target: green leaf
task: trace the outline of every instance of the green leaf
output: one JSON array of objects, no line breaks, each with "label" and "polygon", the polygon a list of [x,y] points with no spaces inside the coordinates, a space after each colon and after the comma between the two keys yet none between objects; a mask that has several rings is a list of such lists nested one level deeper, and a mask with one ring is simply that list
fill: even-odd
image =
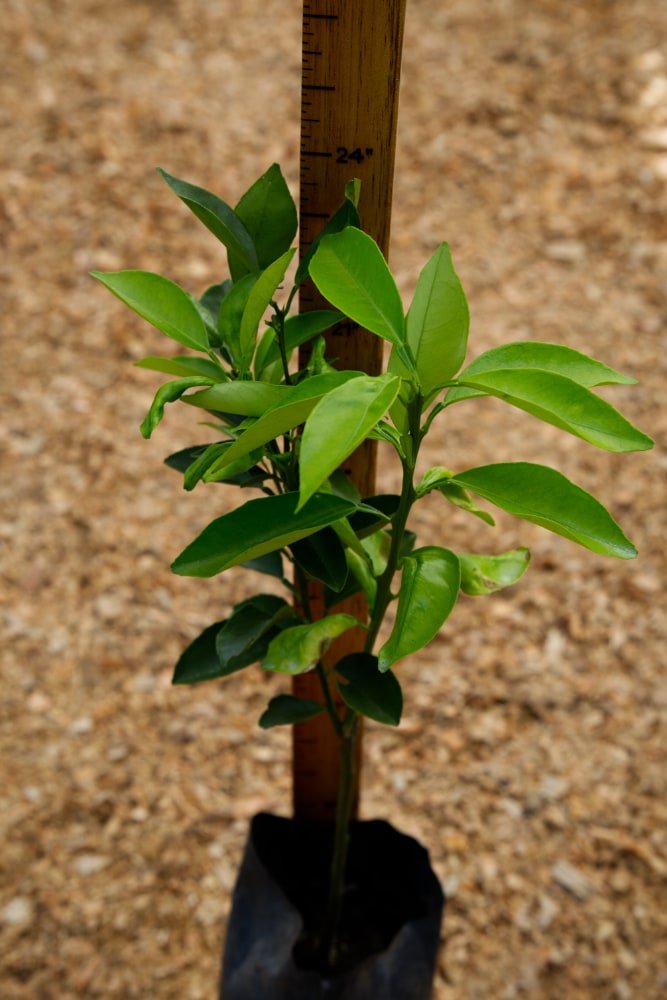
[{"label": "green leaf", "polygon": [[[456,373],[465,359],[469,327],[469,309],[463,289],[452,264],[450,247],[442,242],[421,273],[407,318],[407,340],[415,359],[422,394],[427,400],[435,390],[448,382]],[[406,368],[393,351],[389,370],[402,374],[406,373]]]},{"label": "green leaf", "polygon": [[594,552],[626,559],[636,557],[637,551],[605,508],[596,499],[555,470],[542,465],[530,463],[501,463],[471,469],[455,475],[452,482],[484,498],[507,512],[539,525],[580,544]]},{"label": "green leaf", "polygon": [[277,289],[283,280],[288,266],[296,250],[290,249],[266,268],[259,276],[250,293],[242,315],[239,332],[240,348],[240,370],[245,373],[250,368],[255,349],[256,340],[259,324]]},{"label": "green leaf", "polygon": [[345,549],[345,556],[349,571],[358,585],[363,590],[370,613],[374,608],[377,592],[377,581],[372,571],[369,557],[364,554],[363,556],[350,549]]},{"label": "green leaf", "polygon": [[474,596],[489,594],[512,585],[518,581],[526,570],[530,561],[530,553],[527,548],[522,547],[497,555],[459,554],[461,569],[461,588],[464,593]]},{"label": "green leaf", "polygon": [[204,189],[173,177],[160,168],[159,173],[170,187],[203,224],[209,229],[226,248],[231,255],[241,263],[245,271],[259,271],[257,255],[253,242],[244,224],[231,207],[219,198]]},{"label": "green leaf", "polygon": [[225,413],[248,417],[259,417],[270,407],[287,397],[291,387],[267,383],[241,380],[227,383],[219,383],[207,390],[189,396],[185,401],[191,405],[213,412]]},{"label": "green leaf", "polygon": [[91,274],[134,311],[166,335],[186,346],[198,350],[207,351],[209,346],[207,330],[203,320],[188,294],[172,281],[160,275],[140,270],[125,270],[117,272],[91,272]]},{"label": "green leaf", "polygon": [[179,575],[206,577],[213,576],[232,566],[240,564],[286,546],[353,512],[355,504],[330,494],[318,494],[299,510],[295,510],[298,496],[293,492],[254,499],[212,521],[201,533],[176,559],[172,565],[172,570]]},{"label": "green leaf", "polygon": [[140,425],[140,431],[143,437],[147,439],[151,437],[152,433],[161,421],[164,415],[165,404],[178,400],[190,388],[211,384],[211,379],[200,376],[190,376],[190,377],[169,382],[160,387],[156,393],[146,416]]},{"label": "green leaf", "polygon": [[246,274],[232,286],[228,293],[222,301],[217,316],[217,329],[222,341],[227,347],[235,365],[238,369],[242,369],[242,353],[240,333],[241,321],[251,293],[257,281],[257,274]]},{"label": "green leaf", "polygon": [[390,375],[376,376],[361,376],[331,391],[315,407],[306,421],[302,436],[300,458],[300,504],[305,503],[321,484],[361,443],[382,417],[395,399],[400,387],[400,379]]},{"label": "green leaf", "polygon": [[208,287],[200,299],[201,305],[205,307],[212,317],[217,317],[222,302],[232,288],[232,282],[229,278],[217,284]]},{"label": "green leaf", "polygon": [[332,305],[361,326],[396,345],[405,344],[405,324],[400,294],[380,249],[370,236],[355,228],[349,227],[340,233],[323,238],[310,264],[310,276],[321,293]]},{"label": "green leaf", "polygon": [[241,568],[250,569],[268,575],[273,576],[280,580],[284,580],[282,557],[279,551],[274,551],[241,564]]},{"label": "green leaf", "polygon": [[220,668],[215,641],[217,633],[224,624],[223,620],[206,628],[184,651],[177,662],[172,679],[172,684],[191,684],[220,677]]},{"label": "green leaf", "polygon": [[297,675],[312,669],[317,665],[326,649],[335,638],[352,628],[363,627],[357,619],[350,615],[341,613],[327,616],[313,623],[291,627],[284,630],[271,642],[268,652],[261,665],[263,669],[269,671]]},{"label": "green leaf", "polygon": [[147,369],[167,374],[183,376],[198,375],[206,377],[212,383],[225,381],[229,378],[220,364],[206,358],[183,356],[168,358],[148,356],[135,363],[135,367]]},{"label": "green leaf", "polygon": [[335,388],[355,378],[361,377],[359,373],[345,371],[312,377],[294,387],[280,387],[286,390],[276,404],[268,408],[251,427],[241,434],[223,459],[211,468],[208,479],[212,481],[226,475],[226,466],[228,462],[236,461],[246,454],[277,438],[303,423],[319,401]]},{"label": "green leaf", "polygon": [[350,520],[350,524],[359,538],[363,539],[377,531],[385,525],[394,517],[400,504],[400,497],[396,494],[381,494],[364,498],[363,507],[353,514]]},{"label": "green leaf", "polygon": [[[342,314],[332,310],[314,310],[286,318],[284,326],[285,347],[288,360],[294,349],[326,330],[342,319]],[[261,379],[263,370],[280,359],[280,352],[275,330],[268,329],[258,347],[255,360],[255,372],[257,377]]]},{"label": "green leaf", "polygon": [[270,643],[279,633],[282,627],[298,618],[294,609],[281,598],[268,594],[259,594],[241,602],[234,607],[232,614],[219,631],[216,638],[216,648],[222,674],[226,675],[237,671],[261,659],[265,656]]},{"label": "green leaf", "polygon": [[[185,471],[184,482],[184,488],[190,492],[204,476],[212,465],[222,459],[232,446],[232,442],[225,441],[209,445],[203,453],[199,455]],[[228,482],[253,467],[262,457],[262,451],[256,451],[235,462],[226,464],[226,474],[224,478]]]},{"label": "green leaf", "polygon": [[313,242],[301,259],[296,273],[295,284],[298,288],[307,279],[311,262],[323,238],[340,232],[349,227],[360,228],[361,224],[357,204],[354,199],[359,190],[353,187],[350,191],[346,185],[344,203],[336,211]]},{"label": "green leaf", "polygon": [[547,422],[608,451],[623,452],[650,449],[653,444],[653,440],[631,424],[610,404],[586,388],[561,375],[539,370],[516,370],[508,369],[465,376],[461,383],[499,398]]},{"label": "green leaf", "polygon": [[390,636],[379,652],[379,669],[384,672],[396,662],[406,656],[419,650],[432,640],[453,609],[460,591],[460,567],[458,557],[449,550],[434,546],[428,546],[416,550],[404,560],[396,617]]},{"label": "green leaf", "polygon": [[340,592],[344,586],[347,579],[348,570],[345,551],[337,534],[331,527],[327,527],[291,545],[291,551],[297,565],[311,577],[322,582],[333,591]]},{"label": "green leaf", "polygon": [[451,479],[454,473],[442,467],[433,467],[426,472],[416,490],[416,499],[420,498],[432,491],[436,490],[454,505],[459,508],[472,514],[491,526],[495,526],[495,521],[491,514],[477,506],[468,493],[461,487],[452,483]]},{"label": "green leaf", "polygon": [[[256,250],[259,268],[264,269],[289,249],[296,233],[298,224],[296,207],[279,166],[274,163],[246,192],[235,207],[235,213],[244,225],[252,240]],[[229,262],[232,275],[237,276],[243,273],[243,264],[237,261],[231,253]]]},{"label": "green leaf", "polygon": [[366,653],[353,653],[342,658],[336,666],[336,671],[348,683],[338,683],[340,695],[349,708],[378,722],[395,726],[399,726],[403,705],[401,686],[392,671],[379,672],[377,657]]},{"label": "green leaf", "polygon": [[[461,374],[461,379],[489,371],[516,369],[537,369],[564,376],[586,388],[609,384],[635,384],[636,380],[620,373],[598,361],[569,347],[543,342],[529,341],[506,344],[483,353],[466,367]],[[453,387],[446,395],[446,405],[470,397],[483,394],[480,390]]]},{"label": "green leaf", "polygon": [[260,728],[268,729],[276,726],[298,724],[310,720],[325,711],[324,705],[314,701],[295,697],[291,695],[281,694],[271,699],[267,708],[259,719]]}]

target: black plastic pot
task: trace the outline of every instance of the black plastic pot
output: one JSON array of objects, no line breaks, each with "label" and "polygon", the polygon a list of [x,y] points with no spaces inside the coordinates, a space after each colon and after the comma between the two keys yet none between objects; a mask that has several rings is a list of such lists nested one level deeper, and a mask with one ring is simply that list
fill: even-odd
[{"label": "black plastic pot", "polygon": [[319,927],[326,894],[332,847],[332,830],[325,825],[260,814],[253,819],[234,895],[228,928],[219,1000],[316,1000],[321,997],[344,1000],[430,1000],[445,898],[429,863],[427,852],[419,843],[380,820],[353,822],[351,828],[346,892],[341,923],[341,968],[334,977],[320,970],[310,953],[311,929]]}]

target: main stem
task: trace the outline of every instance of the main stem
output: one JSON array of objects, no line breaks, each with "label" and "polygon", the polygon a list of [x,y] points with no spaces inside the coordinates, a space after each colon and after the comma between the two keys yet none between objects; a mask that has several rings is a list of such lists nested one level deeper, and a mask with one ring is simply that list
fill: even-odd
[{"label": "main stem", "polygon": [[[339,950],[338,932],[345,891],[345,872],[349,850],[350,828],[355,781],[356,742],[358,733],[359,715],[349,708],[342,728],[337,714],[330,719],[340,738],[340,771],[329,894],[321,942],[321,953],[325,963],[331,969],[335,968]],[[369,625],[365,651],[371,653],[381,625],[392,597],[391,586],[398,564],[408,517],[415,498],[413,480],[419,441],[419,416],[421,399],[417,398],[410,407],[410,430],[406,440],[410,457],[403,460],[403,479],[399,505],[392,528],[392,539],[386,568],[379,580],[375,603]]]}]

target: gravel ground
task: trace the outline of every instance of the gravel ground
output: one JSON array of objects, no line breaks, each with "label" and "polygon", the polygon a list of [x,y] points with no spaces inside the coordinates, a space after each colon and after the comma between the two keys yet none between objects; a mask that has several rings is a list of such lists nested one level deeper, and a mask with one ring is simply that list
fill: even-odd
[{"label": "gravel ground", "polygon": [[[249,670],[223,684],[172,690],[170,669],[182,646],[251,588],[251,579],[195,581],[170,576],[169,561],[212,515],[210,490],[185,495],[160,458],[193,440],[194,422],[172,415],[147,445],[136,431],[157,381],[131,362],[164,349],[159,335],[94,286],[86,271],[138,266],[167,274],[196,292],[222,276],[223,259],[214,241],[179,205],[152,169],[158,164],[233,199],[275,159],[297,192],[301,5],[256,2],[4,0],[0,46],[0,221],[2,296],[2,624],[0,940],[2,1000],[90,997],[205,999],[213,996],[225,919],[249,817],[261,808],[286,813],[289,800],[289,733],[258,731],[254,720],[280,683]],[[531,545],[534,565],[518,587],[488,600],[464,599],[439,639],[404,668],[406,719],[397,733],[368,726],[362,815],[388,817],[427,844],[449,898],[435,999],[657,1000],[667,995],[664,707],[664,452],[612,457],[521,416],[488,399],[476,408],[454,408],[424,460],[457,468],[517,457],[551,463],[605,501],[641,550],[632,564],[607,560],[504,516],[495,531],[427,504],[417,523],[432,541],[467,549]],[[652,0],[594,0],[566,6],[553,0],[408,0],[391,259],[407,297],[428,254],[447,238],[472,305],[471,354],[509,340],[537,337],[583,349],[638,378],[639,386],[604,392],[659,441],[665,438],[664,359],[659,340],[667,302],[667,7]],[[214,513],[233,501],[218,489]]]}]

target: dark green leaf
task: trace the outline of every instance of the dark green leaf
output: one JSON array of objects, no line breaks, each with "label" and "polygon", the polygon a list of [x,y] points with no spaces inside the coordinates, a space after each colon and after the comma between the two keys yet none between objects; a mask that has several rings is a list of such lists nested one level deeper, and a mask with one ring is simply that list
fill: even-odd
[{"label": "dark green leaf", "polygon": [[578,543],[595,552],[627,559],[636,556],[636,550],[606,509],[592,496],[551,468],[531,463],[500,463],[468,470],[453,477],[453,483],[483,497],[503,510],[537,524]]},{"label": "dark green leaf", "polygon": [[[295,205],[279,166],[274,163],[248,190],[242,197],[235,208],[236,215],[242,221],[252,240],[256,250],[259,268],[264,269],[289,249],[297,230],[297,213]],[[236,277],[244,272],[243,264],[235,260],[232,253],[229,260],[232,276]]]},{"label": "dark green leaf", "polygon": [[351,709],[380,723],[399,726],[403,705],[403,699],[400,685],[394,674],[388,670],[382,673],[378,670],[378,657],[365,653],[354,653],[346,656],[337,663],[336,670],[348,683],[338,683],[338,687],[343,700]]},{"label": "dark green leaf", "polygon": [[143,437],[148,439],[161,421],[164,414],[164,408],[166,404],[178,400],[190,388],[211,384],[211,379],[200,376],[190,376],[190,377],[166,383],[157,391],[147,414],[140,426],[140,430]]},{"label": "dark green leaf", "polygon": [[310,264],[310,276],[321,293],[332,305],[361,326],[394,344],[402,345],[405,341],[405,324],[400,294],[380,249],[370,236],[355,228],[349,227],[340,233],[323,238]]},{"label": "dark green leaf", "polygon": [[356,505],[333,495],[318,494],[297,512],[296,505],[298,497],[297,493],[287,493],[252,500],[211,522],[201,533],[177,558],[172,565],[173,572],[181,575],[201,577],[213,576],[232,566],[243,563],[286,546],[353,512]]},{"label": "dark green leaf", "polygon": [[241,263],[245,271],[259,271],[257,255],[253,242],[245,226],[230,206],[216,196],[204,189],[173,177],[160,168],[159,172],[170,187],[195,215],[223,244],[231,255]]},{"label": "dark green leaf", "polygon": [[196,459],[200,457],[209,446],[208,444],[204,444],[186,447],[170,455],[163,460],[165,465],[183,474],[187,469]]},{"label": "dark green leaf", "polygon": [[322,582],[333,591],[340,592],[345,584],[348,571],[344,548],[335,531],[331,527],[326,527],[320,531],[292,544],[290,548],[296,564],[310,576]]},{"label": "dark green leaf", "polygon": [[390,636],[379,652],[379,666],[381,671],[385,671],[400,659],[423,648],[436,634],[453,609],[460,591],[460,566],[457,556],[449,550],[434,546],[428,546],[416,550],[404,559],[396,619]]},{"label": "dark green leaf", "polygon": [[[199,455],[187,469],[184,478],[184,488],[190,492],[205,475],[207,471],[215,462],[219,461],[232,446],[232,442],[218,442],[210,445],[203,454]],[[233,480],[240,475],[247,472],[251,468],[261,459],[262,453],[256,451],[235,462],[227,463],[225,481]]]},{"label": "dark green leaf", "polygon": [[206,289],[200,300],[201,304],[206,308],[213,317],[217,317],[223,300],[232,288],[232,281],[226,278],[225,280]]},{"label": "dark green leaf", "polygon": [[163,333],[184,345],[193,349],[206,351],[209,345],[206,327],[196,307],[186,292],[173,282],[157,274],[139,270],[126,270],[111,273],[90,272],[98,280],[123,302]]},{"label": "dark green leaf", "polygon": [[220,628],[224,625],[224,621],[220,621],[206,628],[185,650],[177,662],[172,679],[172,684],[190,684],[220,677],[220,666],[216,650],[215,638]]},{"label": "dark green leaf", "polygon": [[[340,232],[350,226],[359,228],[361,224],[357,206],[348,195],[347,189],[344,201],[317,236],[300,261],[296,274],[295,283],[298,288],[308,277],[310,264],[323,238]],[[354,195],[354,189],[349,193]]]},{"label": "dark green leaf", "polygon": [[461,588],[464,593],[474,596],[489,594],[512,585],[518,581],[527,569],[530,559],[530,553],[527,548],[522,547],[497,555],[459,554],[461,569]]},{"label": "dark green leaf", "polygon": [[268,575],[273,576],[281,580],[283,579],[283,568],[282,557],[279,551],[274,551],[241,564],[242,568],[249,569]]},{"label": "dark green leaf", "polygon": [[297,619],[294,609],[281,598],[273,595],[259,594],[236,605],[232,614],[219,631],[216,638],[216,649],[222,672],[226,675],[237,671],[264,657],[271,641],[287,623]]},{"label": "dark green leaf", "polygon": [[267,653],[261,664],[262,668],[269,671],[294,675],[303,673],[315,667],[332,641],[352,628],[361,627],[361,623],[351,615],[340,613],[326,616],[312,623],[287,628],[272,640]]},{"label": "dark green leaf", "polygon": [[261,728],[268,729],[276,726],[298,724],[310,720],[325,711],[325,706],[317,702],[288,695],[282,694],[271,699],[266,709],[260,718],[259,723]]},{"label": "dark green leaf", "polygon": [[653,444],[652,439],[636,428],[613,407],[588,389],[561,375],[539,370],[508,369],[465,376],[461,383],[499,398],[545,421],[608,451],[622,452],[650,449]]},{"label": "dark green leaf", "polygon": [[364,507],[353,514],[350,518],[350,524],[359,538],[364,538],[378,530],[394,517],[400,502],[400,497],[395,494],[382,494],[363,498]]},{"label": "dark green leaf", "polygon": [[300,504],[305,503],[329,476],[362,442],[392,404],[400,388],[400,379],[390,375],[374,376],[361,376],[333,390],[320,400],[307,419],[303,430],[300,455]]}]

